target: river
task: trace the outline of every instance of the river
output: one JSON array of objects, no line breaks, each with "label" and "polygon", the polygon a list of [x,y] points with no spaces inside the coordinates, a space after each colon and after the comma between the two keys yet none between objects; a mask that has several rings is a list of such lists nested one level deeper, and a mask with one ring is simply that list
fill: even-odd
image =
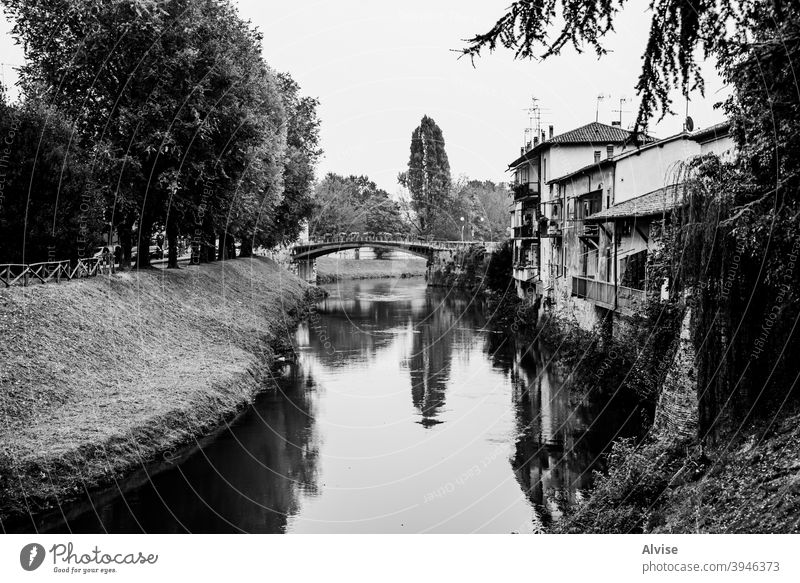
[{"label": "river", "polygon": [[537,346],[523,345],[503,333],[486,329],[487,316],[481,301],[467,295],[427,288],[421,279],[389,279],[328,284],[329,297],[319,304],[310,321],[300,326],[294,339],[298,359],[276,376],[273,388],[264,392],[244,415],[182,456],[148,466],[113,487],[91,492],[87,497],[36,521],[41,532],[259,532],[263,533],[416,532],[544,532],[586,493],[608,443],[619,433],[627,414],[618,404],[571,398]]}]

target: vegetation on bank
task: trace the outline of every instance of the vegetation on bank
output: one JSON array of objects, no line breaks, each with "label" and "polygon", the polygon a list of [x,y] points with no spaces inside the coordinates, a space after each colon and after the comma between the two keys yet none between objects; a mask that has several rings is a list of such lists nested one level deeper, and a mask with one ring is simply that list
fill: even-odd
[{"label": "vegetation on bank", "polygon": [[0,347],[0,419],[0,518],[44,510],[88,488],[110,480],[149,461],[159,454],[204,434],[230,418],[269,385],[270,365],[276,353],[288,344],[313,288],[268,260],[255,258],[219,262],[195,268],[127,273],[65,283],[0,290],[0,314],[5,337]]}]

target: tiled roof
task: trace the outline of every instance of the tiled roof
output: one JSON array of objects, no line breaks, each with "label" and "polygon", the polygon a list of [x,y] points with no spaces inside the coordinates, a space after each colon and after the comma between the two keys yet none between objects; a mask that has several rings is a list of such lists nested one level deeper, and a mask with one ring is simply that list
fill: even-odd
[{"label": "tiled roof", "polygon": [[585,220],[600,222],[623,218],[658,215],[676,208],[680,203],[681,185],[669,185],[659,189],[615,205],[597,213],[591,215]]},{"label": "tiled roof", "polygon": [[617,143],[626,141],[633,133],[618,126],[611,126],[597,122],[593,122],[553,137],[545,142],[553,144],[605,143]]},{"label": "tiled roof", "polygon": [[[583,126],[555,136],[536,145],[509,164],[510,169],[527,160],[545,147],[553,145],[596,144],[601,145],[622,143],[632,139],[633,133],[618,126],[611,126],[597,122],[592,122]],[[656,140],[650,136],[646,136],[641,140],[646,143]]]},{"label": "tiled roof", "polygon": [[731,125],[729,120],[716,124],[704,129],[696,131],[692,134],[692,138],[699,142],[703,142],[708,140],[712,140],[727,136],[729,134]]}]

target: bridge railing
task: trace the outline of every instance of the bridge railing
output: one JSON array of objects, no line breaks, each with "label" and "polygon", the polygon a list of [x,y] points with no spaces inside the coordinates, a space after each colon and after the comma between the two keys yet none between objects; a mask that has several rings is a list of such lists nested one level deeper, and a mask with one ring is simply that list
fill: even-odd
[{"label": "bridge railing", "polygon": [[314,239],[310,240],[306,243],[296,245],[296,246],[317,245],[341,243],[355,243],[362,244],[366,246],[370,243],[403,243],[417,245],[425,245],[435,247],[469,246],[478,244],[491,245],[495,243],[476,240],[471,241],[451,240],[428,240],[421,238],[408,237],[406,238],[387,238],[362,237],[358,238],[347,238],[341,239],[337,238],[331,239]]}]

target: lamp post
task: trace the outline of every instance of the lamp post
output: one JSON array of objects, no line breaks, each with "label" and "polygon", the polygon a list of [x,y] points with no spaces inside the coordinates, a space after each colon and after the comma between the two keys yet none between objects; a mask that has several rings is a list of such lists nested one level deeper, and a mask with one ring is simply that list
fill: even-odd
[{"label": "lamp post", "polygon": [[464,239],[464,235],[465,219],[462,215],[460,218],[461,223],[461,240],[463,243]]}]

